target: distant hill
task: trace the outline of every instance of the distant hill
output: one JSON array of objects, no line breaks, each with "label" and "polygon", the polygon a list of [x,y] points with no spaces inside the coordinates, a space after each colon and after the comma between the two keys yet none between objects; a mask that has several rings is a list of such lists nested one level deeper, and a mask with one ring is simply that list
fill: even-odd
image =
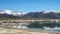
[{"label": "distant hill", "polygon": [[23,12],[18,12],[10,10],[1,10],[0,13],[0,19],[60,19],[60,11],[56,11],[50,10],[51,11],[46,11],[34,12],[25,13]]},{"label": "distant hill", "polygon": [[31,12],[23,16],[25,18],[31,18],[42,19],[60,19],[60,12],[56,11],[55,12],[53,11],[46,11],[48,12],[44,11],[40,11],[42,12]]},{"label": "distant hill", "polygon": [[5,14],[0,14],[0,20],[7,19],[18,19],[19,17],[11,15]]},{"label": "distant hill", "polygon": [[0,20],[3,19],[20,19],[21,15],[22,16],[26,14],[24,12],[20,12],[11,10],[0,10]]}]

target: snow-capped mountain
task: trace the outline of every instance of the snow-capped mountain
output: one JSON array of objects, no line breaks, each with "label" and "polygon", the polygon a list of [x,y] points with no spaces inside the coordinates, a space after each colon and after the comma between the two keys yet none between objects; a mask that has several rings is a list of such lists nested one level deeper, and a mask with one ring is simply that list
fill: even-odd
[{"label": "snow-capped mountain", "polygon": [[60,10],[44,10],[43,13],[48,13],[52,12],[56,13],[60,13]]},{"label": "snow-capped mountain", "polygon": [[10,18],[14,19],[13,18],[15,19],[16,18],[20,19],[18,18],[25,19],[34,19],[32,18],[37,19],[60,19],[60,10],[56,11],[52,10],[48,10],[37,12],[30,12],[28,13],[16,11],[10,10],[1,10],[0,13],[0,17],[7,18],[8,16],[8,20]]},{"label": "snow-capped mountain", "polygon": [[38,18],[43,19],[60,19],[60,11],[48,10],[50,11],[45,11],[35,12],[31,12],[29,13],[24,16],[26,18],[36,18],[40,19]]},{"label": "snow-capped mountain", "polygon": [[25,15],[27,13],[21,12],[10,10],[2,10],[1,9],[0,14],[5,14],[17,16]]}]

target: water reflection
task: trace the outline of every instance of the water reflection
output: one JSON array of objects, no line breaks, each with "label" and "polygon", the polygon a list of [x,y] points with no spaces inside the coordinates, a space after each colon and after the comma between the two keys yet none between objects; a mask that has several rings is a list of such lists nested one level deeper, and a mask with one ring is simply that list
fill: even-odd
[{"label": "water reflection", "polygon": [[26,29],[27,28],[27,24],[25,23],[10,23],[13,29],[14,28],[19,28]]},{"label": "water reflection", "polygon": [[58,27],[60,27],[60,22],[56,23],[58,22],[32,22],[30,23],[29,23],[28,27],[33,28],[39,28],[48,27],[53,28],[57,26]]},{"label": "water reflection", "polygon": [[60,22],[56,23],[58,22],[31,22],[27,27],[34,30],[42,30],[53,31],[60,32]]},{"label": "water reflection", "polygon": [[[38,30],[42,30],[53,31],[60,32],[60,22],[36,22],[38,21],[34,22],[24,23],[8,23],[9,24],[7,25],[12,27],[10,28],[18,28],[25,29]],[[3,26],[4,24],[4,27],[7,23],[3,23],[3,24],[0,25]],[[6,25],[6,27],[7,27],[7,26]]]}]

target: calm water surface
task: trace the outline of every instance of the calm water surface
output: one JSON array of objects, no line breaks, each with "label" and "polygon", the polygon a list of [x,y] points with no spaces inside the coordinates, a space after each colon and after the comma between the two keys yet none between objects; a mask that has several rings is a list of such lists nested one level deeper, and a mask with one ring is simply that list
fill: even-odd
[{"label": "calm water surface", "polygon": [[[23,29],[27,29],[27,30],[46,30],[51,32],[60,32],[60,27],[57,27],[60,26],[60,22],[59,23],[53,22],[52,24],[51,22],[48,23],[48,22],[47,23],[45,22],[45,23],[42,23],[43,26],[41,28],[40,25],[42,24],[39,22],[39,25],[36,25],[34,21],[32,25],[35,25],[35,26],[30,26],[30,27],[29,26],[27,27],[27,24],[26,23],[14,23],[13,24],[11,23],[12,27],[14,27],[14,28],[23,28]],[[49,26],[53,26],[51,29]],[[36,27],[35,26],[38,26],[38,28]],[[38,22],[36,22],[37,24]],[[47,28],[46,26],[48,26]]]}]

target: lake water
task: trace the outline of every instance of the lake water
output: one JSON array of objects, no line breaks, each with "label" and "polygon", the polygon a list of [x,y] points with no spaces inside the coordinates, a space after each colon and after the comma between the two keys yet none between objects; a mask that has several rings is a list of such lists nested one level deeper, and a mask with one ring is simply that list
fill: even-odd
[{"label": "lake water", "polygon": [[[29,24],[31,25],[27,28],[33,30],[44,30],[52,32],[60,32],[60,22],[50,22],[40,23],[40,21],[37,25],[37,21],[36,23]],[[36,25],[37,27],[35,27]],[[35,25],[35,26],[34,27],[34,25]],[[38,27],[38,26],[39,26],[40,27]]]},{"label": "lake water", "polygon": [[43,27],[45,28],[26,28],[29,30],[44,30],[52,32],[60,32],[60,27],[51,28],[47,27]]},{"label": "lake water", "polygon": [[27,23],[11,23],[9,24],[13,27],[11,28],[20,28],[30,30],[44,30],[52,32],[60,32],[60,22],[56,23],[57,22],[44,22],[46,23],[42,22],[31,22],[31,24],[30,22],[28,26]]}]

